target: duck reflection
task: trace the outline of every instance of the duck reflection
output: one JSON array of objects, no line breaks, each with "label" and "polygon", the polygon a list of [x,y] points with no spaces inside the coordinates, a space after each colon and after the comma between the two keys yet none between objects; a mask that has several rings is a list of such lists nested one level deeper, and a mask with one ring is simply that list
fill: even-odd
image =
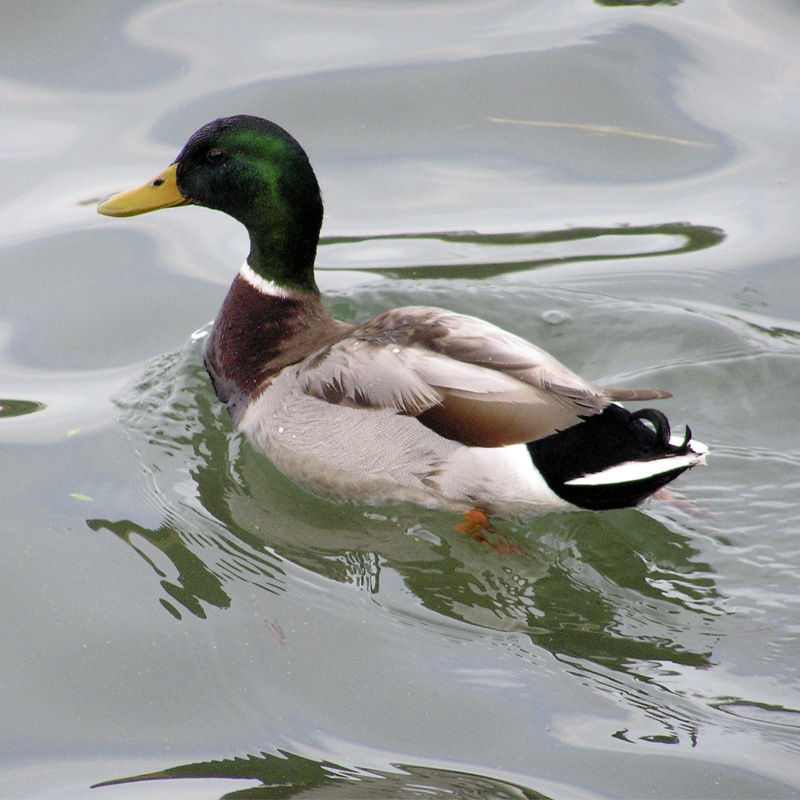
[{"label": "duck reflection", "polygon": [[[400,506],[389,510],[334,504],[311,496],[289,482],[244,441],[234,437],[211,392],[202,367],[199,341],[194,341],[182,353],[154,361],[140,382],[119,399],[121,422],[139,449],[165,515],[159,528],[149,528],[134,520],[88,519],[93,531],[109,530],[138,552],[158,576],[164,607],[177,617],[184,611],[204,618],[207,607],[227,608],[232,600],[226,586],[241,580],[273,593],[286,590],[283,559],[334,581],[353,583],[381,600],[381,573],[393,570],[426,608],[452,619],[495,631],[518,631],[557,656],[582,659],[626,672],[636,671],[636,663],[667,662],[696,667],[709,665],[712,624],[719,600],[710,566],[699,561],[689,535],[636,510],[547,516],[521,527],[501,522],[493,541],[479,543],[455,530],[456,520],[445,514]],[[499,537],[504,547],[490,547]]]}]

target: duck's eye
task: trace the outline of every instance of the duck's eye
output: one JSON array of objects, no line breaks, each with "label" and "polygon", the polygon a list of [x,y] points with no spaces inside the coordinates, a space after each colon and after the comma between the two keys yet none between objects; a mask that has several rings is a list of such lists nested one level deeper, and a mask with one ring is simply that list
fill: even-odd
[{"label": "duck's eye", "polygon": [[223,162],[227,159],[227,154],[224,150],[215,148],[208,151],[206,157],[208,162],[212,164],[219,164]]}]

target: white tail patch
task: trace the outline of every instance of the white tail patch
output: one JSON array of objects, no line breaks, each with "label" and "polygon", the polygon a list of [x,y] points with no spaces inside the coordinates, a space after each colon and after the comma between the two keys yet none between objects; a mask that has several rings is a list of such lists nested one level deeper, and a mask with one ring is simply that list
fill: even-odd
[{"label": "white tail patch", "polygon": [[698,442],[692,441],[691,446],[693,451],[685,455],[668,456],[650,461],[631,461],[616,465],[596,473],[582,476],[565,482],[565,485],[585,486],[618,485],[643,480],[679,469],[683,469],[705,463],[705,456],[708,451],[707,447]]}]

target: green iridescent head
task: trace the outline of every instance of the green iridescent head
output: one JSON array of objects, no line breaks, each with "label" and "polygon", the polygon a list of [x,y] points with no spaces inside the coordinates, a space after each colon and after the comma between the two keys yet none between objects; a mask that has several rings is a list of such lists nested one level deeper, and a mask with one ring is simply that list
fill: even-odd
[{"label": "green iridescent head", "polygon": [[192,135],[173,164],[152,181],[136,189],[116,195],[99,206],[99,212],[111,216],[130,216],[177,205],[195,204],[222,211],[240,221],[250,232],[251,250],[248,263],[260,276],[286,286],[314,290],[313,265],[322,221],[323,209],[319,186],[307,156],[295,139],[278,125],[257,117],[240,115],[216,120],[204,126]]}]

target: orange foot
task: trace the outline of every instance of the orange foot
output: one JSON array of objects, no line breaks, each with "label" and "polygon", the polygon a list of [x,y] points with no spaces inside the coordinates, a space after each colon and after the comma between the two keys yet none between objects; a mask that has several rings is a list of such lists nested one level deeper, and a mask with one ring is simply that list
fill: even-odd
[{"label": "orange foot", "polygon": [[717,519],[716,515],[706,509],[698,506],[692,501],[686,499],[684,495],[667,488],[662,488],[653,494],[653,498],[662,502],[671,507],[683,512],[692,517],[700,520],[707,519]]},{"label": "orange foot", "polygon": [[496,552],[506,555],[512,554],[521,555],[524,553],[521,548],[504,537],[495,535],[490,539],[486,533],[497,534],[486,513],[477,509],[473,509],[463,515],[464,521],[455,525],[455,530],[470,537],[479,544],[488,546]]}]

